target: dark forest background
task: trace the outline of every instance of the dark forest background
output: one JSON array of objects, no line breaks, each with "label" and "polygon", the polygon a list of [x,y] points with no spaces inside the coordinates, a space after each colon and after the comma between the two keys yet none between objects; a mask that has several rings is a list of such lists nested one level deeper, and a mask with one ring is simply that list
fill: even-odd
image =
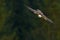
[{"label": "dark forest background", "polygon": [[[0,40],[60,40],[60,0],[0,0]],[[54,24],[48,23],[50,22],[43,20],[45,19],[38,18],[37,15],[34,14],[24,6],[25,4],[33,8],[34,9],[39,9],[49,18],[54,22]]]}]

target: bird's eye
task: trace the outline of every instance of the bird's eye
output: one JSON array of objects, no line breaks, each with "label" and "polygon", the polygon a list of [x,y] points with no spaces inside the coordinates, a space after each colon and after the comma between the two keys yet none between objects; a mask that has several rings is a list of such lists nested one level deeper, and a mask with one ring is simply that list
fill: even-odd
[{"label": "bird's eye", "polygon": [[39,15],[37,16],[41,18],[43,16]]}]

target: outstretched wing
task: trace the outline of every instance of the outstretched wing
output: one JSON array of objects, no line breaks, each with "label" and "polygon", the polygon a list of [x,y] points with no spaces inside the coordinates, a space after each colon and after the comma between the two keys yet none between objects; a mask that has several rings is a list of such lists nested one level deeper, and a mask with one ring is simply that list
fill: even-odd
[{"label": "outstretched wing", "polygon": [[28,6],[25,5],[29,10],[36,14],[37,12],[37,11],[33,9]]},{"label": "outstretched wing", "polygon": [[48,21],[52,23],[54,22],[48,18],[38,9],[37,10],[42,17],[43,18]]},{"label": "outstretched wing", "polygon": [[52,23],[54,23],[51,19],[47,18],[46,19],[46,20]]}]

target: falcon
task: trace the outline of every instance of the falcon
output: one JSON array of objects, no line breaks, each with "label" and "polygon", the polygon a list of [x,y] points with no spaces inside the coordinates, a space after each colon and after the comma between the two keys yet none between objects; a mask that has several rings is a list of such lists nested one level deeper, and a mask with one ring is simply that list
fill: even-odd
[{"label": "falcon", "polygon": [[44,15],[42,11],[38,9],[36,10],[33,9],[28,6],[26,6],[27,8],[35,14],[37,14],[39,18],[41,18],[46,19],[44,20],[51,22],[49,23],[53,23],[53,21],[49,19],[49,18]]}]

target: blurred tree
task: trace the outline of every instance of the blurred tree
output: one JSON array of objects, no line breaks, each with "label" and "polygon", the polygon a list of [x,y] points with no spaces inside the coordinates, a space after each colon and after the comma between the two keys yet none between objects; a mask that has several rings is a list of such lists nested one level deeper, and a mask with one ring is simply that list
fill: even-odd
[{"label": "blurred tree", "polygon": [[[0,0],[0,40],[60,40],[60,4],[59,0]],[[34,9],[39,9],[48,17],[55,22],[53,23],[55,24],[52,24],[48,22],[43,19],[38,18],[37,15],[34,14],[30,11],[24,6],[26,4],[28,6],[32,7]]]}]

